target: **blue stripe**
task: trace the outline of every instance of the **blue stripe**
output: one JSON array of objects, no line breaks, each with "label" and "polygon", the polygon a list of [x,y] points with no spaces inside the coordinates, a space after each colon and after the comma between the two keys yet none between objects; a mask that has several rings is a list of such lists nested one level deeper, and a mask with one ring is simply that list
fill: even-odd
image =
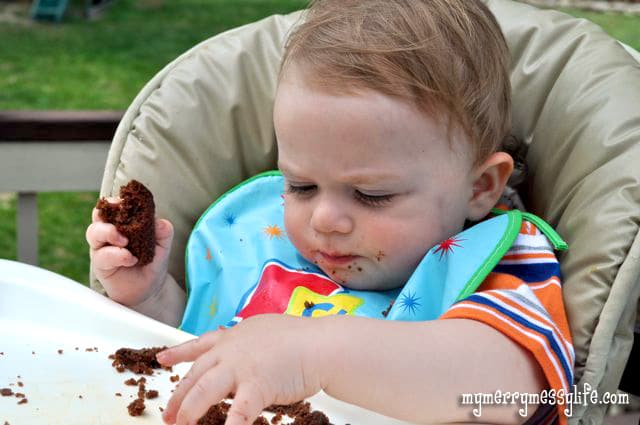
[{"label": "blue stripe", "polygon": [[559,359],[569,386],[571,386],[573,382],[573,373],[572,368],[567,365],[567,360],[562,353],[562,351],[554,339],[552,331],[540,327],[532,323],[524,317],[520,316],[509,310],[478,294],[474,294],[461,301],[466,300],[485,305],[490,307],[500,312],[504,315],[509,317],[526,327],[535,331],[545,336],[549,343],[552,349],[556,354]]},{"label": "blue stripe", "polygon": [[552,263],[517,264],[499,264],[492,270],[493,272],[509,274],[513,275],[528,283],[536,283],[547,280],[553,277],[560,277],[560,270],[559,263],[556,262]]}]

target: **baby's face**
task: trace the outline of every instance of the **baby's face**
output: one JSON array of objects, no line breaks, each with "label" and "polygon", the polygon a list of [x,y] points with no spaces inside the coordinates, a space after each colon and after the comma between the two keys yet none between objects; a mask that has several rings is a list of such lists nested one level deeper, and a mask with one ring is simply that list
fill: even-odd
[{"label": "baby's face", "polygon": [[275,104],[274,119],[279,151],[279,167],[286,180],[285,207],[285,224],[287,236],[304,257],[317,265],[335,281],[353,289],[383,290],[403,286],[429,248],[462,230],[472,192],[472,159],[467,141],[460,138],[449,144],[445,125],[439,123],[400,100],[371,91],[364,91],[359,95],[338,96],[310,87],[291,69],[280,83]]}]

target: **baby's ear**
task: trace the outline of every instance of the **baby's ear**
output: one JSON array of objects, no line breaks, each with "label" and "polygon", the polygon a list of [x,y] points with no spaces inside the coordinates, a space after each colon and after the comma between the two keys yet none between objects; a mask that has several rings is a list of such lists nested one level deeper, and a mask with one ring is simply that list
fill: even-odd
[{"label": "baby's ear", "polygon": [[491,155],[482,163],[475,167],[473,174],[473,190],[471,199],[469,200],[467,220],[477,221],[485,217],[495,205],[503,191],[508,179],[513,172],[514,164],[512,157],[508,154],[504,152],[496,152]]}]

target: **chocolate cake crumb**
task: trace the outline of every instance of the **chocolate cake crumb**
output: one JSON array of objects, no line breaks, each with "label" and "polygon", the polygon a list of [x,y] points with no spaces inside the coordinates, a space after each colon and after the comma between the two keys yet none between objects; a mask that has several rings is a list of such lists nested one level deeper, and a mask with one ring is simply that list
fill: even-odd
[{"label": "chocolate cake crumb", "polygon": [[161,368],[161,366],[156,359],[156,354],[161,351],[167,348],[166,346],[162,347],[144,348],[140,349],[124,348],[118,349],[115,354],[115,358],[112,364],[118,371],[120,366],[138,374],[153,375],[153,369]]},{"label": "chocolate cake crumb", "polygon": [[197,421],[197,425],[224,425],[230,405],[224,401],[219,403],[211,406],[205,414]]},{"label": "chocolate cake crumb", "polygon": [[309,402],[300,401],[287,405],[271,405],[264,409],[265,410],[274,413],[279,413],[283,415],[287,415],[291,417],[295,417],[307,415],[311,412],[311,407]]},{"label": "chocolate cake crumb", "polygon": [[[309,402],[300,401],[289,405],[272,405],[263,410],[275,413],[270,423],[265,417],[259,416],[253,423],[253,425],[276,425],[280,423],[284,415],[294,418],[293,424],[300,425],[332,425],[325,414],[319,411],[312,411]],[[198,425],[224,425],[229,409],[231,405],[223,401],[210,407],[206,413],[197,422]]]},{"label": "chocolate cake crumb", "polygon": [[117,230],[128,239],[127,249],[139,260],[137,264],[141,266],[151,263],[155,252],[155,206],[152,193],[141,183],[136,180],[132,180],[126,185],[121,187],[119,194],[121,200],[119,204],[112,204],[102,197],[96,204],[101,219],[116,226]]},{"label": "chocolate cake crumb", "polygon": [[78,399],[83,399],[83,396],[81,395],[77,396],[80,398]]},{"label": "chocolate cake crumb", "polygon": [[301,416],[297,416],[292,424],[293,425],[332,425],[327,416],[323,413],[319,411],[314,411],[306,415]]},{"label": "chocolate cake crumb", "polygon": [[139,382],[138,387],[138,398],[144,399],[145,398],[146,388],[145,383],[141,382]]},{"label": "chocolate cake crumb", "polygon": [[9,388],[4,388],[0,389],[0,395],[1,395],[5,397],[14,395],[13,391]]},{"label": "chocolate cake crumb", "polygon": [[145,395],[146,399],[153,399],[157,398],[159,394],[157,390],[148,390]]},{"label": "chocolate cake crumb", "polygon": [[116,391],[115,396],[120,397],[122,396],[122,394],[118,392],[117,393]]},{"label": "chocolate cake crumb", "polygon": [[23,387],[24,386],[23,382],[19,381],[18,380],[17,384],[19,387]]},{"label": "chocolate cake crumb", "polygon": [[25,398],[25,394],[21,393],[15,393],[15,397],[18,398]]},{"label": "chocolate cake crumb", "polygon": [[138,384],[137,380],[134,378],[130,378],[125,381],[124,380],[124,384],[130,386],[134,386]]},{"label": "chocolate cake crumb", "polygon": [[58,354],[63,354],[63,350],[61,349],[56,350],[58,351]]},{"label": "chocolate cake crumb", "polygon": [[175,376],[171,376],[170,379],[171,382],[176,382],[180,380],[180,379],[179,375],[173,375]]},{"label": "chocolate cake crumb", "polygon": [[394,303],[394,300],[392,300],[386,310],[382,312],[382,315],[386,318],[388,315]]},{"label": "chocolate cake crumb", "polygon": [[17,404],[19,405],[28,403],[28,399],[26,398],[22,398]]},{"label": "chocolate cake crumb", "polygon": [[142,414],[145,409],[145,407],[144,400],[138,398],[132,402],[127,406],[128,411],[130,416],[138,416],[142,415]]},{"label": "chocolate cake crumb", "polygon": [[160,406],[159,405],[159,410],[160,412],[164,412],[164,409]]},{"label": "chocolate cake crumb", "polygon": [[92,352],[95,350],[92,348],[85,348],[85,352]]}]

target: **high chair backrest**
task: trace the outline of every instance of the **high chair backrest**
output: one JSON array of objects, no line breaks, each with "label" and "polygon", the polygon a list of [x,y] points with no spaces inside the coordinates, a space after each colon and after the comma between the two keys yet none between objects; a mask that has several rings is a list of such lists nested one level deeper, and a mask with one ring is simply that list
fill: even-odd
[{"label": "high chair backrest", "polygon": [[[530,174],[522,190],[529,210],[552,223],[571,247],[560,259],[564,278],[563,291],[576,351],[576,385],[588,384],[600,392],[616,390],[630,350],[640,291],[640,241],[637,234],[640,221],[640,79],[640,67],[637,53],[614,40],[593,24],[555,11],[546,11],[508,0],[487,0],[505,34],[512,54],[513,134],[529,146],[526,160]],[[184,282],[184,251],[189,232],[202,212],[224,191],[256,173],[276,167],[276,150],[271,111],[284,38],[301,14],[296,13],[285,16],[275,16],[220,34],[197,45],[166,66],[141,91],[127,111],[115,135],[102,181],[101,196],[117,195],[119,187],[134,177],[148,186],[155,195],[158,216],[170,219],[176,228],[169,272],[179,281]],[[606,405],[575,406],[572,422],[600,423]],[[101,291],[100,284],[92,279],[92,286]]]}]

